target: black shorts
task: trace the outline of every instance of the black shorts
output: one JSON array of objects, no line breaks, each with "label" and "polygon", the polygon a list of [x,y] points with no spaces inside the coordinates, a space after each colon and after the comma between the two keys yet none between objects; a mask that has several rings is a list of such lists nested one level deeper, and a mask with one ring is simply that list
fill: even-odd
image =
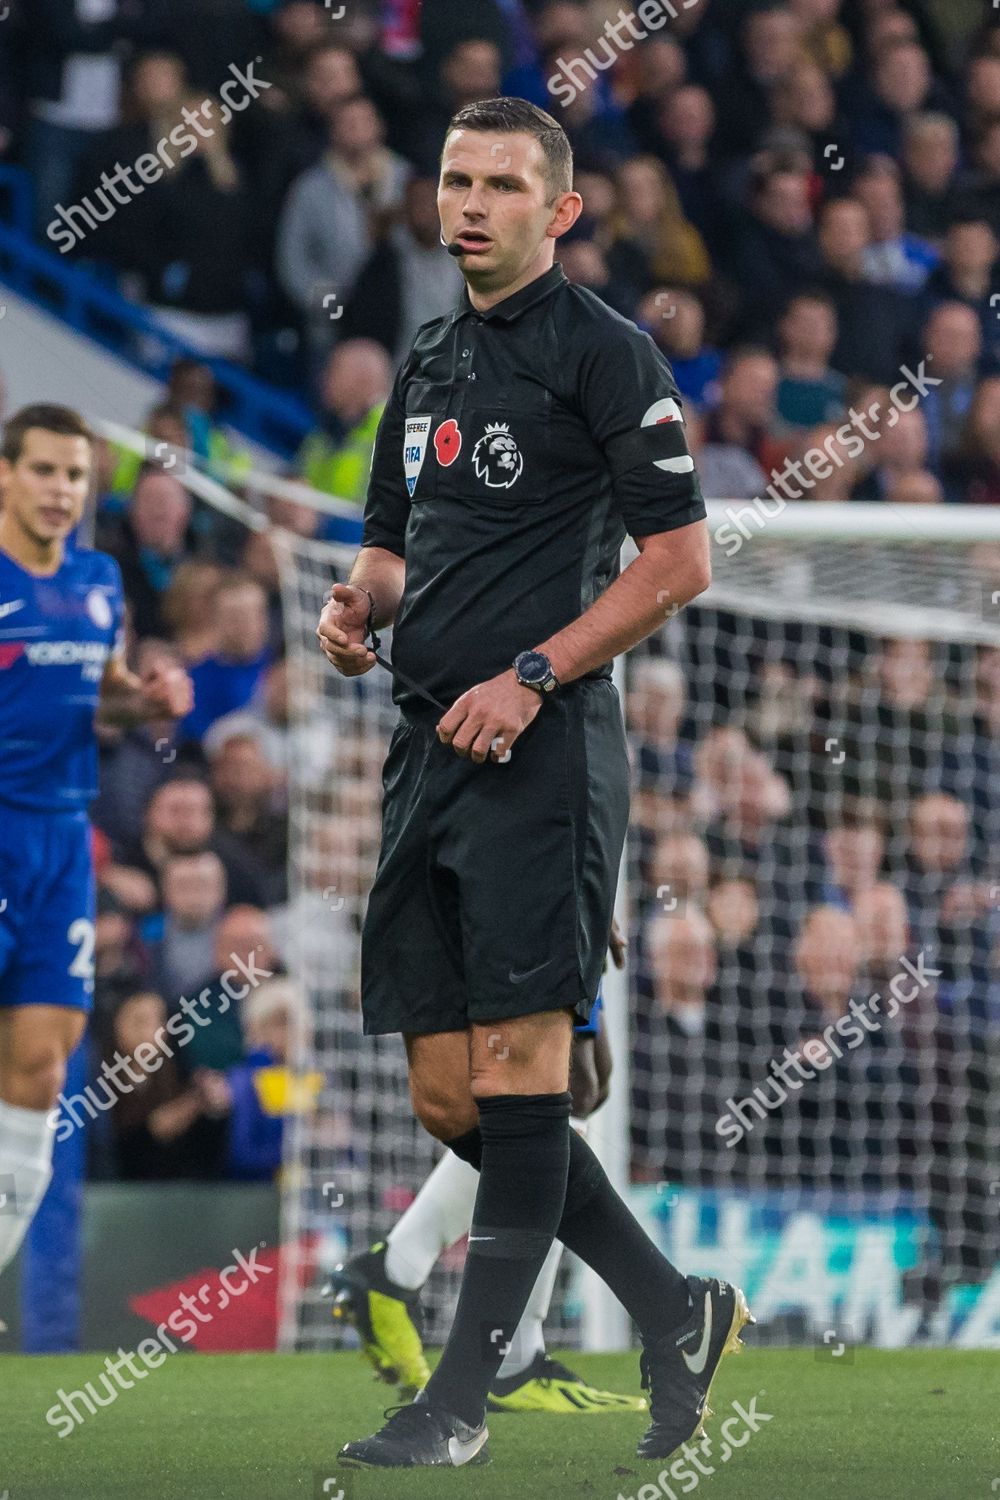
[{"label": "black shorts", "polygon": [[607,950],[629,805],[628,755],[619,697],[609,679],[577,682],[546,700],[531,726],[516,741],[508,764],[474,764],[437,740],[438,712],[402,718],[395,729],[383,771],[382,845],[362,936],[362,1004],[365,1033],[434,1033],[468,1028],[469,1024],[570,1007],[587,1020],[597,993]]}]

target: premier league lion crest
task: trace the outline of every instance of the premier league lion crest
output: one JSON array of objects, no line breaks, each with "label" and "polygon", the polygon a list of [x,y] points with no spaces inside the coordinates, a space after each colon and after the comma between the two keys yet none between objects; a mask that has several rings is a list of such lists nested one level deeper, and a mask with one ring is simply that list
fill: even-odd
[{"label": "premier league lion crest", "polygon": [[513,485],[522,472],[523,458],[516,442],[509,432],[507,423],[488,423],[484,434],[476,443],[472,453],[472,460],[476,476],[485,480],[487,487],[507,488]]}]

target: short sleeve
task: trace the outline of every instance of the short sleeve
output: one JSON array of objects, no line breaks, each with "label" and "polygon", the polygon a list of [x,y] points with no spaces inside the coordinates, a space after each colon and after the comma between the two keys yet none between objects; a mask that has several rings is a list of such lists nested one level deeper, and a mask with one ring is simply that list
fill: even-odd
[{"label": "short sleeve", "polygon": [[364,512],[362,546],[379,546],[402,557],[405,550],[404,539],[410,508],[403,468],[405,413],[402,397],[404,365],[397,377],[377,428]]},{"label": "short sleeve", "polygon": [[615,323],[610,329],[604,324],[581,360],[578,386],[584,420],[604,455],[611,474],[616,505],[630,535],[641,537],[675,529],[705,518],[706,512],[697,473],[687,444],[680,396],[669,365],[649,335],[630,325]]}]

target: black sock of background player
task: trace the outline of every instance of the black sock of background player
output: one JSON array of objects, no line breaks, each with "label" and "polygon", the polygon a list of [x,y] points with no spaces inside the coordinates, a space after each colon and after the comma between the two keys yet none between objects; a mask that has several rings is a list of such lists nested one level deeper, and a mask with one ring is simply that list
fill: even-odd
[{"label": "black sock of background player", "polygon": [[[576,1131],[571,1130],[569,1171],[564,1210],[555,1237],[595,1271],[619,1299],[645,1338],[654,1338],[674,1329],[690,1315],[690,1300],[685,1279],[648,1237],[610,1182],[594,1152]],[[479,1169],[482,1148],[478,1129],[447,1143],[455,1154]]]},{"label": "black sock of background player", "polygon": [[483,1420],[486,1398],[551,1245],[562,1212],[568,1175],[571,1095],[495,1096],[479,1101],[481,1146],[480,1177],[469,1241],[469,1248],[454,1322],[439,1363],[425,1389],[430,1400],[475,1426]]}]

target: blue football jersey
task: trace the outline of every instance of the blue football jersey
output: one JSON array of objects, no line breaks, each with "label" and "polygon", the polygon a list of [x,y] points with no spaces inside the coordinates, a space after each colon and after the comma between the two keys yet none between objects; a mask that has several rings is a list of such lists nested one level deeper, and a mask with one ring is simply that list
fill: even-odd
[{"label": "blue football jersey", "polygon": [[97,752],[93,721],[105,666],[120,640],[125,609],[119,565],[107,554],[68,546],[60,570],[50,577],[35,577],[0,549],[0,802],[38,811],[85,810],[97,791]]}]

